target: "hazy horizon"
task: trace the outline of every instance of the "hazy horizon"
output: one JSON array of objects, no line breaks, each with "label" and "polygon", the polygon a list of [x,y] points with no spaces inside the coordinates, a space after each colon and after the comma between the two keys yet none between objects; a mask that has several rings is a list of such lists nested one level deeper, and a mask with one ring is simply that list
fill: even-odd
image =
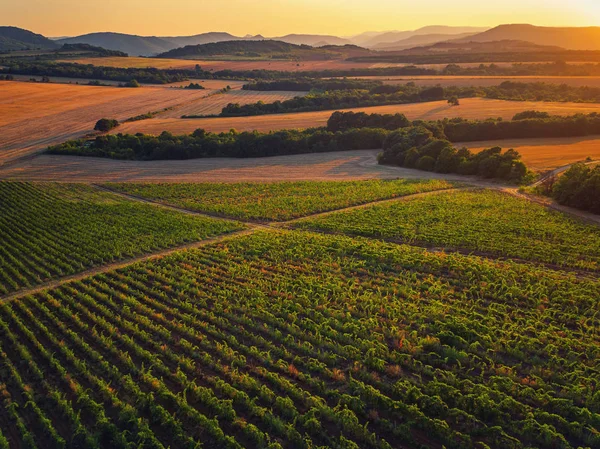
[{"label": "hazy horizon", "polygon": [[375,0],[368,2],[357,0],[302,0],[289,0],[285,3],[273,0],[223,0],[219,2],[200,0],[172,0],[167,4],[157,0],[109,0],[96,4],[86,4],[72,0],[22,0],[2,7],[3,25],[18,26],[50,37],[73,36],[96,32],[112,32],[152,36],[192,35],[212,31],[227,32],[235,35],[258,34],[269,36],[279,36],[289,34],[323,34],[341,36],[349,36],[371,31],[411,30],[431,25],[491,27],[505,23],[529,23],[540,26],[594,26],[600,24],[600,3],[595,0],[572,0],[566,12],[563,2],[558,0],[505,0],[501,11],[494,5],[485,4],[478,0],[456,0],[450,4],[444,0],[431,0],[421,3],[398,0]]}]

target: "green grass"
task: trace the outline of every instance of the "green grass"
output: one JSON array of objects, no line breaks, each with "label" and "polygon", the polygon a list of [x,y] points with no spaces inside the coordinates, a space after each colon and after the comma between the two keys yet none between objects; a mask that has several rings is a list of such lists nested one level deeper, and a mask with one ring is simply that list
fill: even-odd
[{"label": "green grass", "polygon": [[421,245],[463,250],[583,269],[598,270],[600,259],[600,231],[598,227],[584,224],[561,213],[549,210],[544,207],[508,194],[489,191],[466,191],[422,197],[396,203],[385,204],[303,220],[293,225],[298,228],[379,238]]},{"label": "green grass", "polygon": [[108,184],[107,187],[126,193],[162,202],[191,210],[250,220],[287,220],[307,215],[365,203],[372,201],[397,197],[416,193],[451,188],[455,186],[450,182],[438,180],[418,181],[408,180],[371,180],[367,181],[313,182],[251,183],[220,184],[216,183],[188,184]]},{"label": "green grass", "polygon": [[111,193],[102,192],[86,185],[52,184],[37,184],[0,182],[0,292],[5,293],[24,287],[35,285],[52,278],[80,272],[92,266],[155,251],[239,229],[244,225],[188,215],[124,199]]},{"label": "green grass", "polygon": [[537,266],[495,261],[457,254],[430,253],[422,249],[360,238],[287,231],[263,232],[137,264],[0,305],[0,431],[19,447],[89,447],[192,448],[202,442],[202,447],[394,449],[419,448],[599,448],[600,395],[597,390],[600,366],[599,313],[600,282]]}]

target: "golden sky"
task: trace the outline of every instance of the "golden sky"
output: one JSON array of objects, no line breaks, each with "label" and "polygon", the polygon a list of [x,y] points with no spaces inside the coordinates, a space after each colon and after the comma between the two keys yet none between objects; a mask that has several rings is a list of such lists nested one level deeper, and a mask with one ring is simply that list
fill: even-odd
[{"label": "golden sky", "polygon": [[99,31],[110,31],[144,35],[190,35],[210,31],[226,31],[236,35],[261,34],[270,37],[293,33],[352,35],[365,31],[413,29],[431,24],[491,26],[504,23],[527,23],[552,26],[585,26],[600,25],[600,0],[503,0],[496,2],[479,0],[218,0],[0,0],[0,25],[19,26],[47,36],[69,36]]}]

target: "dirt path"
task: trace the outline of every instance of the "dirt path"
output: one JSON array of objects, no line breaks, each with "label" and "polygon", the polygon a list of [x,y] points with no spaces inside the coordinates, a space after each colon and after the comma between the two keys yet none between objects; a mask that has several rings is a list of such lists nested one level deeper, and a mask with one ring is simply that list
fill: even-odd
[{"label": "dirt path", "polygon": [[[7,301],[41,292],[48,289],[54,288],[66,283],[83,279],[90,276],[115,270],[140,262],[158,259],[183,250],[198,248],[242,236],[251,234],[258,230],[279,231],[298,221],[324,216],[335,213],[371,207],[375,205],[406,201],[421,197],[484,188],[491,188],[502,191],[577,217],[594,224],[600,225],[600,216],[598,216],[555,204],[551,201],[518,192],[517,189],[486,183],[476,185],[424,192],[387,199],[372,201],[358,205],[345,207],[323,212],[319,212],[294,219],[281,222],[271,222],[259,223],[234,219],[173,206],[144,198],[115,191],[95,184],[94,187],[134,201],[140,201],[154,206],[176,211],[187,214],[220,219],[245,224],[247,228],[242,230],[229,233],[174,247],[153,253],[139,256],[107,264],[89,269],[82,272],[52,280],[33,287],[22,289],[0,297],[0,301]],[[442,252],[452,251],[464,254],[474,254],[458,248],[434,247],[407,242],[395,242],[423,248],[433,251]],[[489,259],[502,259],[505,257],[483,254],[475,254]],[[574,271],[559,267],[549,266],[549,268]],[[516,260],[517,262],[528,263],[533,262]]]},{"label": "dirt path", "polygon": [[16,291],[0,297],[0,301],[7,301],[41,292],[53,288],[57,287],[65,283],[76,281],[98,274],[116,270],[140,262],[155,260],[169,255],[179,251],[197,248],[231,239],[237,237],[250,234],[256,230],[256,227],[251,226],[247,229],[237,231],[170,248],[157,252],[126,259],[95,267],[75,274],[62,277],[28,288],[20,289]]}]

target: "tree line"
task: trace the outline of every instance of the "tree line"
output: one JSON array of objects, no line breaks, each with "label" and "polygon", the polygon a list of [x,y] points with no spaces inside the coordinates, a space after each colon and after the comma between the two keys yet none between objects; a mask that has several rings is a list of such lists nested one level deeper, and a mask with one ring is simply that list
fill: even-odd
[{"label": "tree line", "polygon": [[461,118],[446,119],[435,121],[410,121],[402,114],[372,114],[336,111],[330,117],[327,124],[327,129],[332,132],[336,132],[354,128],[377,128],[391,130],[408,127],[413,125],[425,127],[438,137],[453,142],[461,142],[495,140],[518,138],[570,137],[600,134],[600,114],[596,113],[584,114],[577,114],[570,116],[552,116],[546,113],[537,111],[526,111],[516,114],[512,120],[503,120],[499,118],[492,118],[484,120],[469,120]]},{"label": "tree line", "polygon": [[[305,96],[271,103],[260,102],[242,105],[233,102],[222,109],[220,116],[227,117],[249,116],[282,113],[301,112],[350,108],[447,100],[455,105],[459,104],[458,98],[478,97],[518,101],[594,102],[600,102],[600,88],[539,83],[523,83],[507,81],[497,86],[477,87],[465,87],[417,86],[413,83],[398,85],[375,85],[368,89],[328,90],[323,92],[315,91]],[[274,83],[260,83],[264,87],[272,86],[285,87],[287,83],[272,82]],[[301,87],[291,83],[292,87]]]},{"label": "tree line", "polygon": [[242,90],[263,91],[304,91],[308,92],[313,90],[324,91],[352,90],[359,89],[364,89],[368,90],[374,87],[383,85],[381,81],[353,79],[329,79],[307,78],[300,78],[296,79],[284,79],[272,81],[257,81],[243,85]]},{"label": "tree line", "polygon": [[184,159],[218,157],[259,157],[366,149],[385,148],[380,157],[380,163],[445,173],[456,173],[519,181],[528,173],[515,150],[510,150],[503,154],[498,147],[473,155],[466,149],[455,150],[447,140],[435,137],[432,131],[422,126],[410,126],[393,131],[376,128],[357,128],[334,132],[321,128],[302,130],[286,130],[264,133],[256,131],[239,133],[234,130],[226,133],[210,133],[200,128],[190,135],[176,136],[166,131],[158,136],[121,134],[97,136],[93,141],[81,140],[70,141],[49,148],[48,152],[54,154],[77,155],[139,160]]},{"label": "tree line", "polygon": [[486,178],[496,178],[521,183],[528,173],[527,167],[520,159],[519,153],[511,149],[503,153],[501,147],[494,147],[474,154],[467,148],[456,149],[448,140],[434,136],[432,131],[423,126],[411,126],[393,131],[388,135],[383,144],[383,151],[379,157],[379,163],[442,173],[457,173],[463,175],[476,175]]},{"label": "tree line", "polygon": [[141,82],[160,84],[183,81],[193,78],[200,79],[241,79],[264,80],[291,80],[295,79],[372,76],[521,76],[589,76],[600,75],[600,64],[568,64],[564,63],[516,64],[509,66],[499,66],[495,64],[484,64],[474,67],[466,67],[455,64],[449,64],[441,70],[419,66],[386,67],[380,68],[361,68],[294,72],[256,69],[250,70],[222,70],[218,71],[204,70],[198,65],[193,69],[122,68],[86,65],[73,63],[49,61],[43,62],[29,62],[12,58],[0,59],[0,74],[19,74],[35,76],[52,76],[122,81],[136,79]]},{"label": "tree line", "polygon": [[560,204],[592,212],[596,214],[600,214],[600,164],[592,168],[583,163],[579,163],[574,165],[561,176],[558,179],[551,187],[548,193]]},{"label": "tree line", "polygon": [[303,97],[296,97],[292,99],[270,103],[259,102],[250,104],[241,105],[237,103],[231,103],[224,107],[220,116],[225,117],[232,117],[262,115],[269,114],[328,110],[391,104],[402,104],[444,100],[447,92],[453,95],[461,95],[464,88],[421,87],[410,84],[396,86],[377,86],[369,90],[338,90],[312,93]]}]

